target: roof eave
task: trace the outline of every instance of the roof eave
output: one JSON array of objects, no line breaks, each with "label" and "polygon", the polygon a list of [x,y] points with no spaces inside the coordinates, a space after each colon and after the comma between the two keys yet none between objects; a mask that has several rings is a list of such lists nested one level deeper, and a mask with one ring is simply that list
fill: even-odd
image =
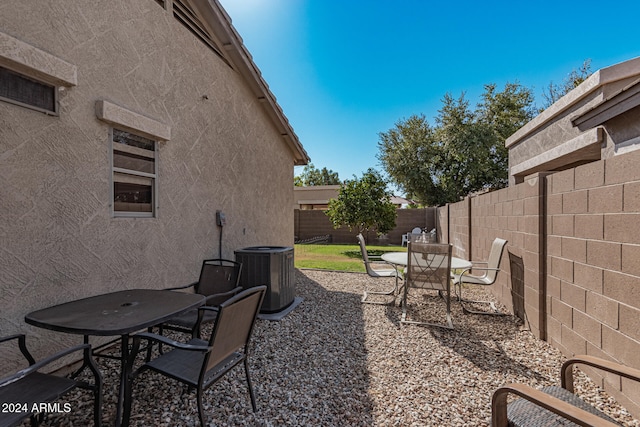
[{"label": "roof eave", "polygon": [[263,105],[269,117],[273,122],[285,142],[292,151],[294,159],[294,165],[305,165],[309,163],[310,159],[308,155],[273,94],[266,83],[248,51],[244,45],[242,39],[233,26],[229,16],[217,0],[190,0],[197,13],[203,18],[203,22],[221,43],[224,50],[224,54],[231,63],[233,68],[240,74],[247,83],[254,95]]}]

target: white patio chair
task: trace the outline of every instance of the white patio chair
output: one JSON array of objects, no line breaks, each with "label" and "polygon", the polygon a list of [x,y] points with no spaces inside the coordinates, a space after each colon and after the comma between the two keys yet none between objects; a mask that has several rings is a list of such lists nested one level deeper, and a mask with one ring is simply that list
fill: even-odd
[{"label": "white patio chair", "polygon": [[[458,297],[464,313],[469,314],[500,315],[507,315],[504,313],[500,312],[492,301],[477,301],[464,299],[462,295],[462,290],[463,284],[468,284],[484,286],[489,286],[494,284],[497,278],[498,273],[502,256],[507,240],[496,238],[492,244],[491,250],[487,261],[472,261],[472,267],[453,274],[454,288],[458,286]],[[464,303],[482,304],[489,305],[491,311],[473,310],[465,307]],[[477,271],[475,270],[483,271],[483,275],[477,275],[469,274],[470,271]]]},{"label": "white patio chair", "polygon": [[410,239],[411,235],[419,234],[422,232],[421,228],[417,227],[416,227],[409,233],[407,233],[402,236],[402,240],[401,244],[403,247],[407,245]]},{"label": "white patio chair", "polygon": [[[393,264],[387,263],[378,256],[369,256],[362,233],[357,235],[358,240],[361,251],[363,261],[367,273],[370,277],[377,278],[384,278],[395,277],[395,287],[389,290],[381,291],[365,290],[361,302],[369,304],[379,304],[386,305],[395,303],[395,300],[399,290],[399,282],[400,274]],[[369,299],[373,295],[391,296],[393,298],[383,298],[383,300]],[[384,264],[384,268],[375,268],[371,265],[376,265]]]}]

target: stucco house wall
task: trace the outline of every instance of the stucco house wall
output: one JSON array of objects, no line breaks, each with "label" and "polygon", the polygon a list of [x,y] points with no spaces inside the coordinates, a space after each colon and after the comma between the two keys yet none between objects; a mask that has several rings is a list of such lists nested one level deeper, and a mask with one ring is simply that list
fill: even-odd
[{"label": "stucco house wall", "polygon": [[[106,292],[131,288],[160,288],[185,284],[197,279],[202,259],[219,257],[234,258],[234,250],[253,245],[293,245],[293,164],[304,164],[309,160],[218,2],[187,1],[220,46],[217,54],[175,18],[169,5],[152,0],[118,0],[103,2],[25,0],[0,3],[0,65],[58,85],[59,115],[49,115],[0,100],[0,286],[0,334],[28,333],[28,344],[36,358],[81,341],[82,337],[50,332],[24,324],[25,313],[62,302]],[[114,218],[111,209],[110,127],[114,124],[157,140],[157,215],[153,218]],[[223,231],[215,225],[215,211],[223,211],[228,219]]]}]

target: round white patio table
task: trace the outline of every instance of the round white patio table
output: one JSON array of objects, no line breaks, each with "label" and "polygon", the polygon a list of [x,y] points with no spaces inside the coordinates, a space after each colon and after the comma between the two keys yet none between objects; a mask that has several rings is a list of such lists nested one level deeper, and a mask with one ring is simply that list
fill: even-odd
[{"label": "round white patio table", "polygon": [[[408,262],[408,252],[389,252],[382,254],[381,258],[385,261],[395,265],[407,266]],[[451,256],[451,270],[463,270],[468,269],[472,267],[472,262],[463,259]]]}]

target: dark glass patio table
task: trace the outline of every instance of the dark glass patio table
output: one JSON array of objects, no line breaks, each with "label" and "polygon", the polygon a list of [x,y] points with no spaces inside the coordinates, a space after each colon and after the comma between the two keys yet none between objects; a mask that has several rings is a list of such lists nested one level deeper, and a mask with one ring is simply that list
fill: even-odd
[{"label": "dark glass patio table", "polygon": [[197,294],[191,294],[165,290],[133,289],[104,294],[72,301],[32,312],[25,316],[26,323],[46,329],[60,332],[83,335],[86,344],[90,335],[99,336],[120,336],[121,348],[119,357],[121,368],[115,425],[120,426],[122,422],[122,413],[125,383],[132,367],[128,364],[129,352],[129,334],[161,323],[190,309],[201,306],[205,303],[205,296]]}]

